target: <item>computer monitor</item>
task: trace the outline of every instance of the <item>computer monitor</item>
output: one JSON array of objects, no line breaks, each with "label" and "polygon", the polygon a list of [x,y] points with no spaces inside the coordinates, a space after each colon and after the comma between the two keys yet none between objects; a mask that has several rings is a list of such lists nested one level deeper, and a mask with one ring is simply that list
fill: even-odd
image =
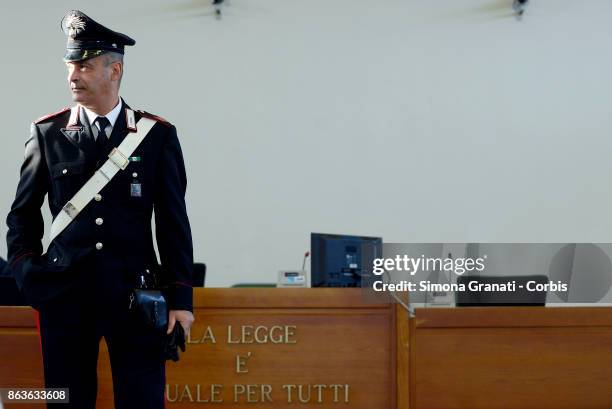
[{"label": "computer monitor", "polygon": [[378,237],[355,236],[318,233],[311,233],[311,287],[360,287],[362,276],[372,276],[373,259],[382,257],[382,238]]}]

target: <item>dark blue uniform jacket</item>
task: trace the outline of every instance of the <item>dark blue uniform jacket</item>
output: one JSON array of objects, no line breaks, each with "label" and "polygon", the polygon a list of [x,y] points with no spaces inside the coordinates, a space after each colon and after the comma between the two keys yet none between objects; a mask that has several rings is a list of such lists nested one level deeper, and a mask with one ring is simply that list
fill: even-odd
[{"label": "dark blue uniform jacket", "polygon": [[[105,160],[107,152],[98,153],[87,116],[81,110],[75,125],[68,126],[71,109],[66,109],[35,121],[25,147],[25,154],[15,199],[7,218],[8,259],[18,284],[33,307],[39,308],[67,293],[89,292],[101,302],[123,302],[141,272],[147,269],[156,272],[166,292],[170,309],[192,310],[192,281],[193,255],[191,233],[185,205],[186,176],[183,158],[175,127],[161,118],[136,110],[136,122],[144,115],[158,121],[133,154],[128,167],[117,174],[62,233],[50,243],[44,255],[41,242],[44,229],[41,207],[46,194],[53,218]],[[131,133],[127,128],[125,108],[130,108],[122,101],[123,106],[112,131],[109,150]],[[155,216],[155,233],[161,266],[158,262],[154,247],[151,222],[153,211]],[[140,196],[134,193],[132,184],[140,184]]]}]

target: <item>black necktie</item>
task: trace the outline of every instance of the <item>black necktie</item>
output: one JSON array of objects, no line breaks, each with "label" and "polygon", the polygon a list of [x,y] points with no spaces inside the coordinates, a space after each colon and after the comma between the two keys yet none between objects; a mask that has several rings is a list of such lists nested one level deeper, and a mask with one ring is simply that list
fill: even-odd
[{"label": "black necktie", "polygon": [[94,135],[96,139],[96,148],[98,156],[105,155],[109,143],[108,136],[112,128],[109,120],[105,117],[97,117],[95,121],[94,120],[95,125],[94,126],[95,130]]}]

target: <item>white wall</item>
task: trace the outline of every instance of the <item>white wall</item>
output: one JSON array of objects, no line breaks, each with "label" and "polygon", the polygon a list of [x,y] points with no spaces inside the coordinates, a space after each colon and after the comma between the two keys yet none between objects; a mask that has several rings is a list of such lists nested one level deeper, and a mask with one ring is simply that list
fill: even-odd
[{"label": "white wall", "polygon": [[[0,154],[0,214],[6,215],[13,197],[25,139],[32,119],[70,104],[61,57],[65,40],[58,24],[63,14],[76,5],[96,20],[136,38],[137,45],[127,51],[123,95],[130,105],[162,115],[178,126],[189,173],[188,202],[194,238],[195,258],[209,264],[209,286],[226,286],[236,282],[275,281],[277,269],[299,267],[312,231],[382,236],[387,242],[612,242],[610,132],[612,125],[612,53],[610,49],[612,2],[601,0],[532,0],[522,23],[509,16],[510,0],[385,0],[308,0],[232,0],[222,21],[213,20],[206,0],[73,1],[52,1],[5,2],[1,7],[0,44],[2,51],[0,85],[4,144]],[[6,255],[6,244],[0,239],[0,255]]]}]

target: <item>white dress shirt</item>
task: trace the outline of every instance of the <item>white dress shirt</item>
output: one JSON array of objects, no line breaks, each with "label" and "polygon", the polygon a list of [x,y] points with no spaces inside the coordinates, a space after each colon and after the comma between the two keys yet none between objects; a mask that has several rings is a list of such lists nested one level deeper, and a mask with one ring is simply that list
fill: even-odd
[{"label": "white dress shirt", "polygon": [[81,107],[87,116],[88,119],[91,126],[95,126],[94,121],[100,116],[106,117],[109,121],[111,126],[111,130],[107,136],[110,138],[111,133],[115,123],[118,117],[122,106],[122,101],[120,97],[117,104],[110,112],[105,115],[99,115],[92,111],[81,105]]}]

